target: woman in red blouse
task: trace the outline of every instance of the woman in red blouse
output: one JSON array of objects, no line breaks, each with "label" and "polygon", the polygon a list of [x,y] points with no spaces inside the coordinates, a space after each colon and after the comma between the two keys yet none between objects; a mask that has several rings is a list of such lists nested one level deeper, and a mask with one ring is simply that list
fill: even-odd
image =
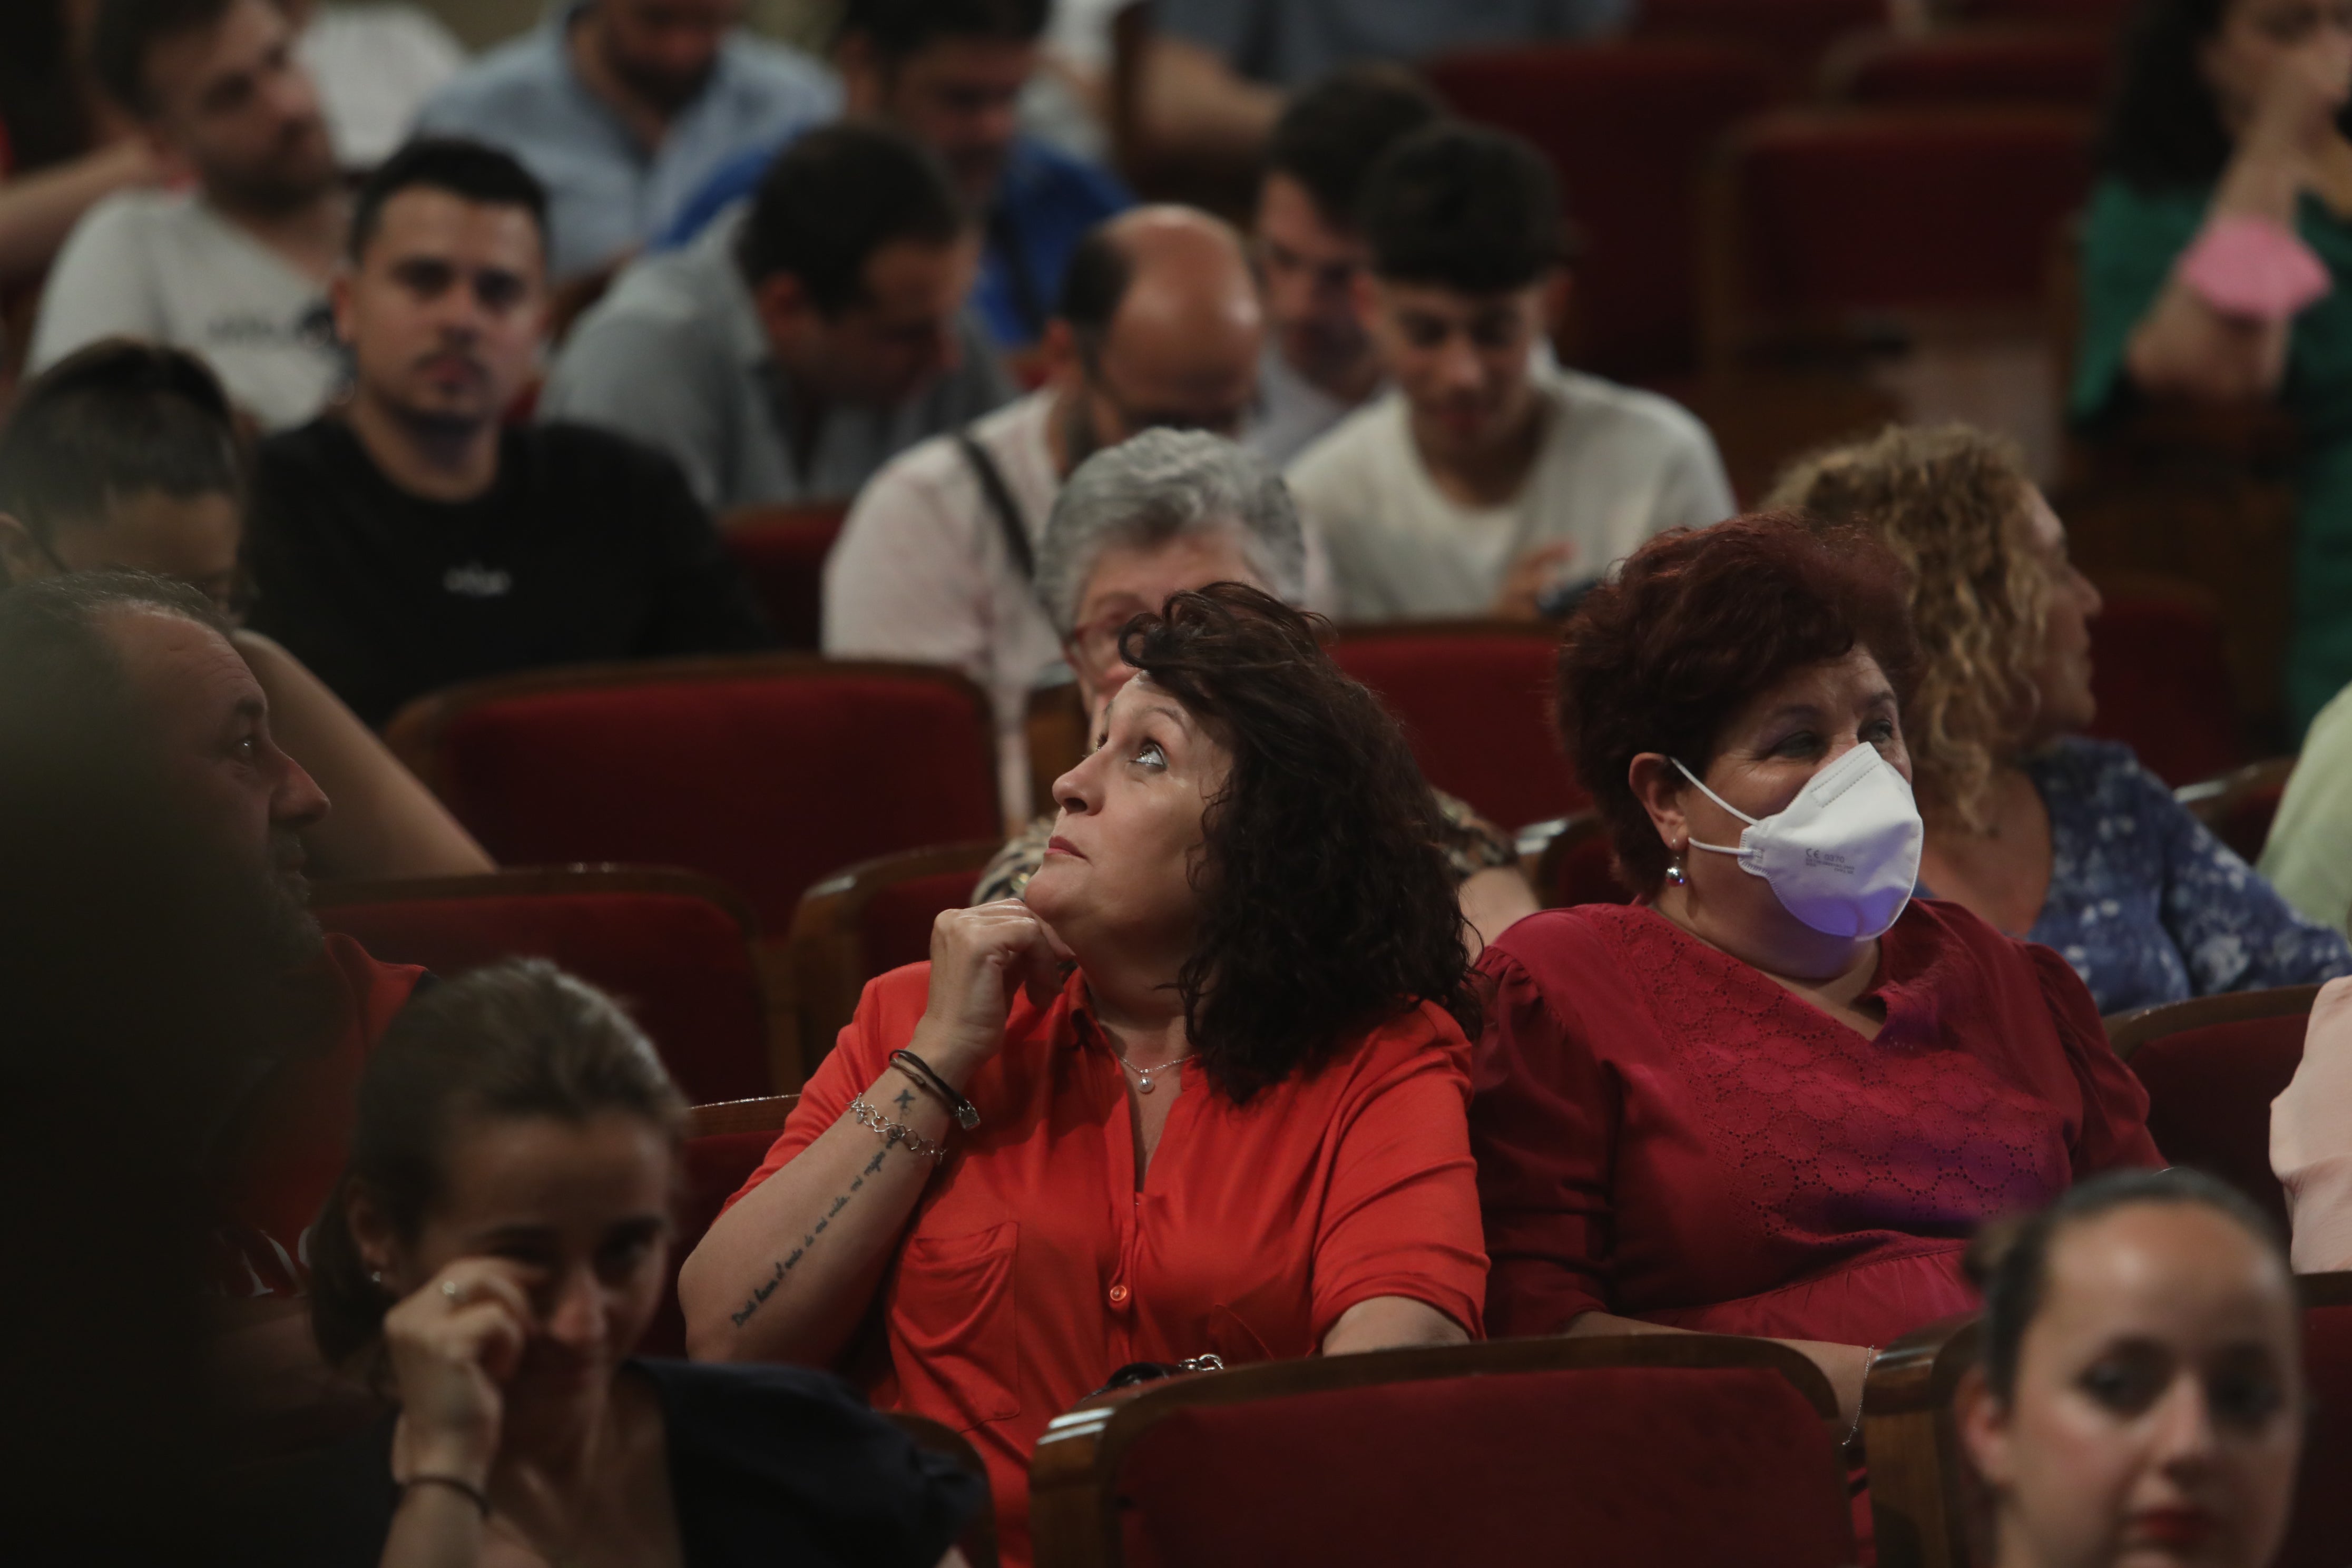
[{"label": "woman in red blouse", "polygon": [[1496,1335],[1690,1330],[1790,1340],[1822,1367],[1853,1417],[1874,1348],[1924,1322],[1975,1306],[1960,1259],[1980,1221],[2043,1205],[2079,1178],[2112,1167],[2161,1163],[2144,1125],[2146,1095],[2110,1049],[2088,992],[2059,956],[2001,933],[1958,905],[1910,899],[1920,842],[1900,719],[1915,658],[1899,567],[1881,544],[1857,531],[1814,537],[1792,520],[1762,516],[1654,539],[1581,604],[1560,652],[1559,721],[1580,773],[1611,828],[1622,876],[1644,896],[1631,907],[1583,906],[1529,916],[1486,950],[1481,963],[1496,985],[1476,1063],[1473,1125],[1491,1272],[1486,1325]]},{"label": "woman in red blouse", "polygon": [[1111,701],[1098,748],[1054,786],[1062,808],[1049,854],[1023,897],[940,915],[929,962],[875,980],[770,1155],[684,1268],[679,1289],[695,1356],[849,1363],[879,1405],[925,1414],[967,1433],[989,1462],[1007,1560],[1027,1562],[1026,1460],[1047,1422],[1131,1362],[1244,1362],[1465,1340],[1478,1334],[1486,1268],[1466,1128],[1468,977],[1436,811],[1395,723],[1322,652],[1307,619],[1256,590],[1229,584],[1176,595],[1127,631],[1123,653],[1140,671]]}]

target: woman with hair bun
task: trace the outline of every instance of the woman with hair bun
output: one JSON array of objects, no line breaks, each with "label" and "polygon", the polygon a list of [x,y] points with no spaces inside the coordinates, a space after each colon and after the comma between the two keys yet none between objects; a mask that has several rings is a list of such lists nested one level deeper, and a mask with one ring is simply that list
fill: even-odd
[{"label": "woman with hair bun", "polygon": [[787,1368],[717,1368],[631,1357],[663,1295],[687,1109],[646,1039],[607,997],[541,961],[505,963],[419,994],[375,1048],[362,1080],[349,1166],[312,1235],[312,1327],[328,1361],[369,1378],[399,1413],[318,1462],[296,1499],[310,1532],[284,1554],[304,1567],[461,1568],[495,1563],[751,1568],[753,1563],[961,1565],[953,1542],[982,1498],[977,1479],[915,1444],[825,1374]]},{"label": "woman with hair bun", "polygon": [[1918,667],[1899,567],[1884,544],[1862,531],[1817,532],[1800,517],[1760,515],[1652,540],[1586,597],[1568,625],[1559,661],[1559,720],[1572,759],[1609,826],[1634,904],[1549,910],[1514,924],[1480,960],[1495,988],[1478,1058],[1472,1122],[1490,1258],[1489,1330],[1500,1335],[1696,1331],[1794,1342],[1828,1376],[1852,1422],[1876,1346],[1974,1302],[1959,1264],[1969,1237],[1985,1218],[2045,1204],[2085,1174],[2159,1161],[2145,1128],[2146,1094],[2110,1049],[2090,995],[2057,954],[2003,935],[1961,906],[1913,897],[1923,837],[1904,721]]},{"label": "woman with hair bun", "polygon": [[2308,1403],[2302,1378],[2301,1315],[2287,1263],[2272,1224],[2234,1190],[2193,1171],[2122,1173],[2084,1183],[2029,1220],[1990,1227],[1969,1257],[1985,1299],[1979,1365],[1961,1385],[1957,1409],[1962,1444],[1992,1498],[1995,1568],[2098,1568],[2192,1563],[2212,1568],[2262,1568],[2275,1557],[2288,1524]]}]

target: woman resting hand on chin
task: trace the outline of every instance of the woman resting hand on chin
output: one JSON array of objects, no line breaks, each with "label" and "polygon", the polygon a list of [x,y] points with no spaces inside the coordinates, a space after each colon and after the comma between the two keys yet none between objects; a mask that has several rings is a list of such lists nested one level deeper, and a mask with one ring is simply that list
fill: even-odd
[{"label": "woman resting hand on chin", "polygon": [[1176,595],[1127,629],[1123,656],[1140,671],[1112,699],[1096,751],[1054,785],[1061,808],[1049,853],[1024,897],[940,915],[929,962],[874,980],[767,1160],[688,1262],[679,1286],[697,1356],[830,1363],[877,1306],[881,1341],[863,1358],[875,1400],[963,1429],[989,1463],[1006,1561],[1028,1561],[1026,1462],[1047,1423],[1129,1363],[1239,1362],[1465,1340],[1479,1332],[1485,1268],[1465,1120],[1467,1022],[1476,1018],[1436,810],[1394,721],[1328,658],[1308,619],[1258,590],[1228,584]]},{"label": "woman resting hand on chin", "polygon": [[1900,572],[1883,543],[1862,531],[1814,533],[1794,517],[1760,516],[1654,539],[1584,600],[1567,628],[1560,661],[1560,718],[1570,754],[1612,831],[1621,873],[1640,901],[1544,911],[1513,925],[1480,960],[1496,985],[1480,1052],[1473,1126],[1491,1256],[1488,1327],[1498,1334],[1694,1331],[1790,1340],[1821,1365],[1853,1420],[1874,1347],[1974,1303],[1960,1259],[1979,1221],[2045,1204],[2084,1174],[2161,1161],[2145,1129],[2146,1093],[2114,1055],[2084,985],[2055,953],[2005,936],[1960,906],[1912,898],[1922,845],[1901,721],[1916,657]]},{"label": "woman resting hand on chin", "polygon": [[419,994],[373,1053],[362,1085],[350,1164],[312,1235],[312,1328],[330,1363],[364,1373],[398,1407],[397,1415],[289,1477],[288,1507],[264,1510],[302,1537],[258,1558],[311,1568],[744,1568],[772,1563],[960,1568],[954,1542],[982,1500],[977,1477],[921,1449],[845,1387],[820,1373],[632,1359],[664,1292],[686,1108],[646,1038],[608,998],[541,961],[498,964]]}]

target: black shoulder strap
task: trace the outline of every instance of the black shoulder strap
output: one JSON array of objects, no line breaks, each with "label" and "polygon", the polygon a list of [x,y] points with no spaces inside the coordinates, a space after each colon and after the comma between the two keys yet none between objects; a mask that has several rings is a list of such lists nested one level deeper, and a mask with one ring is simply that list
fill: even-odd
[{"label": "black shoulder strap", "polygon": [[954,434],[957,444],[979,482],[985,501],[998,522],[1010,559],[1024,581],[1034,581],[1035,569],[1033,551],[1026,524],[998,465],[966,426]]}]

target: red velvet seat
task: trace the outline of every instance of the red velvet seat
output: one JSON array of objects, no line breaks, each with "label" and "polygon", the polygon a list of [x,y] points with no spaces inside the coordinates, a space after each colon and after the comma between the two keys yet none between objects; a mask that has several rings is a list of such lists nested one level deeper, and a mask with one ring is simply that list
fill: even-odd
[{"label": "red velvet seat", "polygon": [[2352,1488],[2344,1484],[2352,1472],[2352,1275],[2304,1276],[2305,1377],[2314,1398],[2288,1538],[2272,1568],[2340,1568],[2352,1559]]},{"label": "red velvet seat", "polygon": [[1553,628],[1502,623],[1450,623],[1347,628],[1330,651],[1343,670],[1378,693],[1404,724],[1421,768],[1433,785],[1462,798],[1505,830],[1559,816],[1586,804],[1556,731],[1552,704],[1558,633]]},{"label": "red velvet seat", "polygon": [[809,505],[753,508],[733,513],[721,521],[721,540],[728,552],[744,572],[759,595],[783,647],[815,652],[821,646],[823,568],[845,518],[846,502],[825,502]]},{"label": "red velvet seat", "polygon": [[2110,1039],[2150,1094],[2148,1131],[2169,1162],[2206,1170],[2248,1194],[2285,1226],[2287,1205],[2269,1161],[2271,1101],[2286,1088],[2299,1064],[2315,985],[2200,998],[2149,1008],[2109,1021]]},{"label": "red velvet seat", "polygon": [[2105,96],[2115,57],[2113,40],[2095,31],[2029,26],[2000,26],[1934,33],[1924,36],[1885,35],[1841,47],[1824,68],[1829,95],[1853,103],[1884,106],[1906,105],[2033,104],[2089,110],[2097,108]]},{"label": "red velvet seat", "polygon": [[2041,319],[2048,256],[2061,223],[2081,205],[2088,187],[2089,116],[2048,109],[1784,110],[1752,121],[1732,132],[1709,195],[1709,352],[1719,364],[1775,341],[1850,331],[1879,319]]},{"label": "red velvet seat", "polygon": [[670,1287],[637,1349],[640,1355],[677,1357],[685,1355],[685,1328],[676,1292],[676,1278],[685,1260],[709,1228],[725,1203],[762,1163],[798,1096],[782,1095],[696,1106],[695,1129],[683,1152],[683,1178],[676,1209],[676,1226],[669,1263]]},{"label": "red velvet seat", "polygon": [[1743,1564],[1747,1568],[1824,1568],[1854,1561],[1847,1494],[1833,1447],[1834,1404],[1820,1373],[1777,1344],[1707,1338],[1669,1350],[1658,1335],[1612,1339],[1528,1340],[1265,1364],[1150,1385],[1129,1398],[1082,1406],[1050,1427],[1032,1463],[1032,1514],[1039,1568],[1213,1564],[1223,1568],[1412,1568],[1441,1563]]},{"label": "red velvet seat", "polygon": [[1751,47],[1702,40],[1650,40],[1602,44],[1522,46],[1451,55],[1426,63],[1424,73],[1459,114],[1523,135],[1544,150],[1558,170],[1569,211],[1586,242],[1570,305],[1573,361],[1607,374],[1633,378],[1687,369],[1696,362],[1697,311],[1697,192],[1707,160],[1727,127],[1763,108],[1772,92],[1772,61]]},{"label": "red velvet seat", "polygon": [[1002,847],[992,838],[938,846],[877,858],[838,872],[807,891],[795,913],[788,943],[800,1044],[802,1082],[831,1047],[841,1027],[849,1022],[866,982],[890,970],[929,959],[932,926],[940,911],[968,905],[980,871]]},{"label": "red velvet seat", "polygon": [[652,1040],[689,1100],[721,1100],[769,1092],[775,1055],[756,920],[739,894],[707,878],[681,871],[604,867],[576,867],[449,879],[320,885],[312,904],[325,928],[351,935],[383,962],[421,963],[446,978],[509,956],[544,957],[621,999]]},{"label": "red velvet seat", "polygon": [[2248,761],[2236,693],[2226,658],[2221,623],[2210,606],[2184,597],[2116,596],[2090,625],[2097,715],[2088,732],[2131,744],[2142,763],[2175,787],[2224,773]]},{"label": "red velvet seat", "polygon": [[609,860],[688,866],[742,889],[771,931],[786,930],[802,891],[835,868],[900,847],[1001,833],[993,722],[986,696],[961,676],[937,667],[830,661],[793,654],[554,668],[467,684],[418,700],[386,731],[394,749],[500,861]]}]

